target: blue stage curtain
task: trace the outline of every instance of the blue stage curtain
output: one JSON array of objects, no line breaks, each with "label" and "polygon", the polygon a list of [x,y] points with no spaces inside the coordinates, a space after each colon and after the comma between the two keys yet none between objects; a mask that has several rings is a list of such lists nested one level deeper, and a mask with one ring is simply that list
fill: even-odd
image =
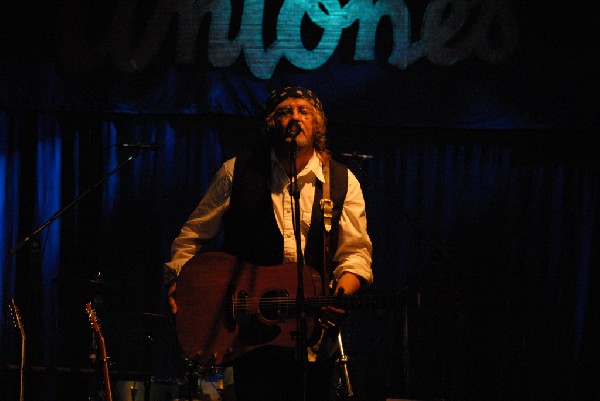
[{"label": "blue stage curtain", "polygon": [[[600,176],[592,145],[582,137],[566,142],[564,132],[448,132],[416,130],[374,137],[367,126],[356,132],[332,125],[333,150],[357,175],[365,192],[370,233],[374,243],[374,284],[370,291],[385,294],[421,293],[423,306],[381,311],[353,311],[344,329],[347,353],[353,358],[350,368],[357,393],[365,399],[383,400],[387,397],[464,400],[513,400],[578,399],[595,388],[589,380],[596,341],[591,330],[594,265],[598,264],[598,201]],[[166,309],[162,273],[162,263],[168,260],[171,241],[196,205],[218,167],[239,148],[252,142],[254,121],[190,116],[20,112],[0,112],[0,200],[2,207],[0,229],[2,256],[0,290],[4,305],[13,296],[21,305],[27,329],[31,365],[53,367],[90,367],[91,334],[84,306],[91,300],[97,305],[115,371],[151,372],[156,378],[182,377],[181,362]],[[31,375],[27,385],[33,399],[80,399],[90,391],[89,376],[73,380],[73,375]],[[9,326],[2,307],[2,366],[17,363],[18,333]],[[90,192],[15,253],[8,252],[23,238],[91,187]],[[156,150],[138,153],[122,144],[156,144]],[[351,158],[339,155],[347,150],[374,157]],[[2,381],[10,394],[15,394],[14,381]],[[110,172],[115,172],[95,187]]]}]

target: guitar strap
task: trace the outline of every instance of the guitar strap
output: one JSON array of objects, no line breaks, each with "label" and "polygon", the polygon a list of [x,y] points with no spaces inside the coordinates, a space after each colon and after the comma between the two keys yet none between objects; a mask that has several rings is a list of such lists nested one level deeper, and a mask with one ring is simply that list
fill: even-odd
[{"label": "guitar strap", "polygon": [[[322,285],[322,295],[327,296],[333,287],[333,283],[330,278],[330,259],[329,255],[330,247],[330,233],[332,226],[332,216],[333,202],[330,195],[330,173],[329,162],[323,163],[322,171],[324,176],[324,180],[322,188],[322,197],[320,203],[323,219],[323,263],[321,275]],[[319,358],[320,351],[322,352],[323,348],[330,349],[332,344],[325,338],[326,330],[321,330],[320,339],[313,345],[308,347],[308,362],[316,362]],[[326,341],[326,346],[322,347],[324,338]]]},{"label": "guitar strap", "polygon": [[323,169],[322,169],[324,177],[323,190],[323,195],[320,202],[323,218],[323,264],[322,287],[323,295],[328,295],[326,290],[332,286],[330,275],[330,269],[331,257],[329,256],[330,250],[330,233],[332,226],[332,214],[333,204],[330,193],[330,170],[329,161],[326,161],[323,165]]}]

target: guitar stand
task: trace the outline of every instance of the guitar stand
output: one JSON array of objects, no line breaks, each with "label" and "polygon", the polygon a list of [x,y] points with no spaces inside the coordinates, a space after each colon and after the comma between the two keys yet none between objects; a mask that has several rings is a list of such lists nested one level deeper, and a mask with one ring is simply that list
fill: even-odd
[{"label": "guitar stand", "polygon": [[338,379],[338,383],[336,391],[336,397],[338,401],[352,399],[353,395],[354,395],[352,387],[349,376],[348,365],[349,357],[344,353],[341,330],[340,330],[337,337],[338,345],[340,352],[340,356],[336,362],[340,370],[340,375]]}]

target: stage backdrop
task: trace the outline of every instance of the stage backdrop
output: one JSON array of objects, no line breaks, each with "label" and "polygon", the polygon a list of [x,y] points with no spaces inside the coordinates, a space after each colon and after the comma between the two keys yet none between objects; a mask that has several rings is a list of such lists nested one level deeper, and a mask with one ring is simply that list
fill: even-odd
[{"label": "stage backdrop", "polygon": [[[189,362],[179,354],[173,323],[166,311],[161,266],[168,260],[170,243],[199,200],[220,163],[255,140],[263,103],[270,89],[291,83],[310,87],[320,96],[329,119],[330,146],[335,156],[353,169],[363,187],[374,250],[375,295],[421,293],[423,305],[382,310],[353,311],[344,331],[352,379],[359,399],[381,401],[387,398],[466,400],[505,400],[588,399],[598,392],[597,297],[599,167],[594,136],[599,126],[597,25],[591,9],[582,4],[535,1],[482,0],[378,1],[226,0],[68,1],[20,1],[0,6],[0,207],[1,385],[8,399],[18,397],[19,331],[13,328],[5,305],[13,297],[21,309],[27,334],[27,395],[33,399],[87,399],[97,391],[93,359],[94,341],[83,306],[92,301],[102,321],[115,382],[152,379],[158,384],[181,386]],[[123,144],[147,144],[142,151]]]},{"label": "stage backdrop", "polygon": [[245,1],[217,0],[89,1],[65,0],[6,5],[2,15],[2,58],[0,104],[5,108],[98,112],[252,116],[258,114],[270,88],[291,83],[313,87],[322,98],[331,121],[354,126],[397,127],[532,128],[547,127],[594,128],[599,120],[591,105],[598,99],[596,26],[585,5],[546,1],[513,2],[505,0],[368,1],[253,0]]}]

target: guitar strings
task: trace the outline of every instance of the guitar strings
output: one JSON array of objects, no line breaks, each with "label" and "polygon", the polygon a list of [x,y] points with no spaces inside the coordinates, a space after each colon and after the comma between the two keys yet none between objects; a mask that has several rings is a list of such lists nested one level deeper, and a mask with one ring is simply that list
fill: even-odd
[{"label": "guitar strings", "polygon": [[[325,306],[330,305],[345,305],[349,306],[358,305],[389,305],[389,299],[397,299],[392,297],[366,297],[343,299],[334,296],[332,297],[306,297],[305,300],[308,305],[321,305]],[[296,304],[298,299],[282,296],[280,297],[270,297],[266,298],[260,297],[251,297],[240,299],[236,298],[230,303],[235,306],[246,306],[249,304],[263,306],[261,305]]]}]

